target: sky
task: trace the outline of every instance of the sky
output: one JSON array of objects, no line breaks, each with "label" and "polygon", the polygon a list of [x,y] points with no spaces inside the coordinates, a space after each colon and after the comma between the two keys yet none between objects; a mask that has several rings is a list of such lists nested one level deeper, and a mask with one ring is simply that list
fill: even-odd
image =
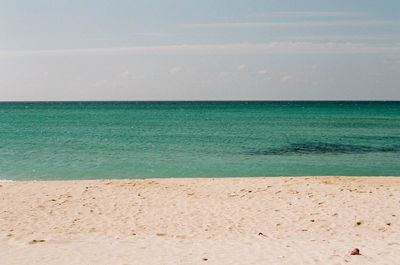
[{"label": "sky", "polygon": [[298,0],[294,1],[276,0],[181,0],[138,1],[132,0],[56,0],[0,0],[0,101],[169,100],[400,100],[400,0]]}]

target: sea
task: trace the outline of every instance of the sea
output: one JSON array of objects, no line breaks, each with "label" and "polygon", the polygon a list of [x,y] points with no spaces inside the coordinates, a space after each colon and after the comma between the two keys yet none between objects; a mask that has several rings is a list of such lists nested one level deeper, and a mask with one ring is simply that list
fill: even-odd
[{"label": "sea", "polygon": [[339,175],[346,176],[400,176],[400,102],[302,101],[261,101],[205,102],[0,102],[0,180],[56,180],[122,178],[196,178]]}]

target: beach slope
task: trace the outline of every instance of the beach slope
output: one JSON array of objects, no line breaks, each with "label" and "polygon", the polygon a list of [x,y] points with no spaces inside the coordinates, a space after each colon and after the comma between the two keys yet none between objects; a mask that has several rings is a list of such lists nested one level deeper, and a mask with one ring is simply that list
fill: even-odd
[{"label": "beach slope", "polygon": [[[1,264],[213,264],[400,264],[400,177],[287,177],[261,178],[184,179],[44,181],[0,182],[0,248]],[[354,248],[359,248],[361,255],[349,255]]]}]

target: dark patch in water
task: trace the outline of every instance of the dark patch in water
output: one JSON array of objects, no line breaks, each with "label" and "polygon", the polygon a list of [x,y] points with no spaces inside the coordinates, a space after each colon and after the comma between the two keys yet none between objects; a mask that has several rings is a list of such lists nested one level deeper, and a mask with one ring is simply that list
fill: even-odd
[{"label": "dark patch in water", "polygon": [[400,141],[400,136],[344,136],[344,138],[351,139],[361,140],[365,140],[386,141]]},{"label": "dark patch in water", "polygon": [[384,147],[378,147],[355,145],[336,144],[322,143],[296,143],[286,146],[277,148],[273,148],[251,152],[248,153],[251,155],[282,155],[305,154],[358,154],[378,152],[400,152],[400,146]]}]

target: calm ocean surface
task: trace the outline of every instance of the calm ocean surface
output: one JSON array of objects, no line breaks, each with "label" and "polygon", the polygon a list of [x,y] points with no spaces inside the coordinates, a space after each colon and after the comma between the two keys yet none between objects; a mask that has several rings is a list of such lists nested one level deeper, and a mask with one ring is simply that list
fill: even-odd
[{"label": "calm ocean surface", "polygon": [[0,179],[16,180],[119,178],[213,177],[282,176],[327,175],[400,176],[400,102],[181,102],[97,103],[0,103]]}]

